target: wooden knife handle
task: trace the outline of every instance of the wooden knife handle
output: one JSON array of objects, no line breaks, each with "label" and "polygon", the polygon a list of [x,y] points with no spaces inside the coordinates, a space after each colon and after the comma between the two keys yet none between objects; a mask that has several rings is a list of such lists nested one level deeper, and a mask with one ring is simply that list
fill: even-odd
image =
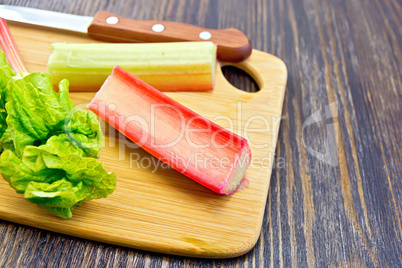
[{"label": "wooden knife handle", "polygon": [[205,40],[214,42],[217,46],[217,56],[220,61],[239,62],[250,56],[252,49],[249,39],[240,31],[232,28],[228,29],[209,29],[182,23],[165,21],[145,20],[135,20],[117,16],[117,15],[104,11],[100,11],[95,14],[94,19],[88,29],[88,34],[90,38],[112,42],[157,42],[192,41],[203,41]]}]

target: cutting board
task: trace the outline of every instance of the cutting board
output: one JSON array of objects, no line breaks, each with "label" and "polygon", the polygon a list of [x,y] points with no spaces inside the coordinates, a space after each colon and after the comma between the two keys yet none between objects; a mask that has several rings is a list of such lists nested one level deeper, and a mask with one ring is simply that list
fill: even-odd
[{"label": "cutting board", "polygon": [[[100,159],[107,171],[113,171],[117,177],[117,186],[113,194],[106,198],[86,202],[73,210],[73,217],[69,219],[61,219],[25,200],[22,195],[17,194],[4,180],[0,180],[0,218],[5,220],[78,237],[117,245],[170,254],[210,258],[224,258],[242,255],[252,249],[259,238],[264,214],[278,133],[287,77],[287,68],[281,60],[271,55],[254,49],[251,57],[235,66],[249,73],[256,81],[260,89],[257,93],[244,92],[234,87],[226,80],[221,71],[222,63],[217,66],[216,85],[212,92],[172,92],[166,94],[203,116],[224,127],[248,139],[252,153],[252,162],[246,173],[250,185],[230,196],[219,195],[200,185],[166,166],[131,142],[120,136],[104,122],[100,122],[105,133],[105,140]],[[54,42],[71,42],[84,43],[97,42],[85,36],[9,22],[9,26],[28,71],[46,71],[47,59],[51,52],[50,44]],[[77,105],[83,107],[93,98],[94,93],[81,93],[75,92],[70,95]]]}]

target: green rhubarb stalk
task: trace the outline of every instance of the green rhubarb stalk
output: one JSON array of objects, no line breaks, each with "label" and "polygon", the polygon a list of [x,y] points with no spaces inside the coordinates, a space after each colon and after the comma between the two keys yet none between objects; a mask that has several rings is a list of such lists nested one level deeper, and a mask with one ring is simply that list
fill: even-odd
[{"label": "green rhubarb stalk", "polygon": [[216,46],[211,42],[171,42],[169,43],[147,43],[125,44],[108,44],[104,43],[90,44],[78,44],[56,43],[52,44],[52,52],[48,61],[48,69],[54,85],[64,78],[69,79],[71,91],[98,91],[105,80],[111,72],[115,64],[120,66],[160,91],[200,91],[213,89],[216,64]]},{"label": "green rhubarb stalk", "polygon": [[246,184],[245,174],[251,160],[251,152],[247,140],[204,118],[140,80],[120,67],[116,66],[92,101],[87,106],[107,122],[151,154],[193,180],[220,194],[231,194]]}]

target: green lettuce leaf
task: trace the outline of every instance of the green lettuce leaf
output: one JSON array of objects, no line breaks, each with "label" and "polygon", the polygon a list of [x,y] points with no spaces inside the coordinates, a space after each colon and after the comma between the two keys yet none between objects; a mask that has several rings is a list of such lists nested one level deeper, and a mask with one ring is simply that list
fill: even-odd
[{"label": "green lettuce leaf", "polygon": [[[5,109],[5,105],[6,101],[5,100],[5,95],[9,86],[10,82],[11,80],[12,82],[12,77],[16,75],[16,74],[9,64],[7,63],[4,52],[0,50],[0,138],[2,137],[7,128],[6,120],[7,114]],[[0,150],[1,152],[1,148],[0,146]]]},{"label": "green lettuce leaf", "polygon": [[14,152],[7,150],[1,154],[0,161],[0,172],[3,177],[17,193],[24,193],[27,187],[30,182],[53,182],[62,179],[65,174],[58,169],[50,168],[54,166],[58,167],[53,155],[46,153],[42,154],[39,152],[35,152],[33,156],[29,154],[29,159],[24,158],[22,159],[18,158]]},{"label": "green lettuce leaf", "polygon": [[53,90],[50,76],[45,73],[33,73],[11,83],[7,96],[8,102],[4,105],[7,112],[6,123],[7,127],[2,138],[0,139],[0,143],[7,144],[4,148],[14,151],[20,157],[25,147],[30,145],[43,144],[50,137],[62,133],[66,133],[71,143],[83,149],[87,156],[92,157],[98,157],[98,153],[103,144],[103,136],[97,119],[94,113],[88,110],[80,109],[76,108],[68,95],[68,80],[60,81],[58,93]]},{"label": "green lettuce leaf", "polygon": [[25,146],[32,145],[36,142],[41,143],[47,139],[49,134],[54,133],[61,132],[61,127],[68,112],[74,105],[71,100],[66,102],[65,98],[68,98],[68,87],[59,87],[59,93],[54,91],[49,74],[44,73],[32,73],[19,80],[14,81],[10,86],[5,107],[8,114],[6,120],[8,126],[3,137],[0,141],[5,143],[12,142],[17,155],[20,157]]},{"label": "green lettuce leaf", "polygon": [[103,137],[98,120],[92,111],[77,108],[69,97],[69,82],[65,79],[59,83],[59,91],[55,93],[48,73],[32,73],[20,79],[13,79],[15,73],[5,60],[4,53],[0,54],[0,150],[4,150],[0,157],[0,173],[3,177],[16,192],[23,194],[26,199],[62,218],[68,218],[72,216],[71,210],[85,201],[93,199],[106,197],[113,192],[116,186],[116,176],[112,173],[108,173],[96,159],[103,144]]},{"label": "green lettuce leaf", "polygon": [[50,183],[44,183],[30,182],[26,189],[24,197],[31,202],[36,204],[41,207],[46,209],[58,216],[64,218],[69,218],[73,216],[71,210],[84,201],[85,197],[82,193],[82,183],[80,183],[75,186],[70,182],[64,179],[63,179]]},{"label": "green lettuce leaf", "polygon": [[5,151],[1,156],[0,171],[3,176],[17,192],[23,193],[27,200],[40,206],[63,218],[68,218],[72,216],[71,210],[84,201],[105,197],[113,192],[116,186],[116,178],[114,174],[106,172],[103,167],[102,163],[93,158],[79,156],[78,154],[68,154],[61,157],[50,153],[42,147],[26,146],[22,159],[20,159],[11,151]]},{"label": "green lettuce leaf", "polygon": [[[0,140],[7,128],[6,120],[7,114],[5,108],[5,104],[3,100],[0,95]],[[0,146],[0,152],[2,148]],[[1,72],[1,69],[0,71]],[[1,77],[1,74],[0,75]]]},{"label": "green lettuce leaf", "polygon": [[68,112],[63,129],[67,136],[70,142],[76,146],[84,151],[86,156],[97,158],[99,157],[98,151],[102,148],[103,144],[103,135],[100,129],[99,122],[96,117],[94,113],[90,111],[82,109],[78,109],[74,107]]}]

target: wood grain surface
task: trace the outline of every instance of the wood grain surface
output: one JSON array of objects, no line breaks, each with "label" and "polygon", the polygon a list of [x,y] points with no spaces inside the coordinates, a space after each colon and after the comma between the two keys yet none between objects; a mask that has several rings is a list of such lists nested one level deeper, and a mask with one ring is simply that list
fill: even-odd
[{"label": "wood grain surface", "polygon": [[[273,162],[287,79],[287,68],[280,59],[265,52],[253,50],[252,55],[246,60],[240,63],[217,63],[215,75],[215,85],[213,91],[181,92],[163,92],[168,96],[200,115],[213,121],[246,138],[252,154],[252,160],[245,175],[250,184],[245,189],[229,196],[219,195],[187,178],[173,169],[169,168],[133,143],[102,120],[100,124],[104,134],[104,144],[100,154],[100,160],[107,171],[113,171],[117,178],[117,186],[112,195],[92,202],[87,202],[74,209],[72,218],[67,220],[61,219],[35,205],[27,203],[22,196],[14,192],[5,180],[0,180],[0,219],[93,240],[140,249],[185,256],[212,258],[227,258],[245,254],[254,246],[260,235],[271,175]],[[51,53],[51,44],[56,42],[79,43],[90,43],[97,42],[82,34],[76,35],[63,31],[46,29],[9,22],[9,27],[27,70],[46,72],[48,59]],[[225,78],[220,69],[223,64],[232,64],[246,71],[255,79],[259,86],[259,91],[254,93],[242,91],[232,86]],[[185,157],[181,155],[176,161],[186,164],[189,160],[204,173],[208,169],[227,167],[223,161],[229,156],[219,157],[196,147],[192,147],[194,152]],[[78,107],[84,107],[94,98],[95,92],[70,92],[69,95]],[[143,131],[150,133],[169,130],[158,125],[154,126],[151,119],[136,113],[147,125],[141,123]],[[188,124],[172,136],[192,146],[199,145],[183,128],[189,129]],[[225,150],[217,139],[208,140],[212,147],[218,146],[217,150]],[[167,139],[166,145],[173,144],[169,151],[173,152],[177,147],[174,140]],[[155,116],[161,116],[156,109]],[[215,163],[207,160],[214,158]]]},{"label": "wood grain surface", "polygon": [[[129,18],[179,21],[210,28],[236,27],[246,33],[255,48],[275,55],[284,60],[289,72],[288,85],[272,178],[261,234],[256,246],[248,253],[238,258],[217,260],[186,258],[128,249],[71,237],[3,221],[0,226],[0,267],[176,267],[402,267],[402,165],[400,149],[401,145],[401,83],[402,9],[400,1],[390,0],[286,0],[282,1],[266,0],[232,1],[139,0],[115,1],[100,0],[80,1],[10,1],[0,3],[35,7],[84,15],[94,15],[97,10],[103,9]],[[252,83],[243,82],[244,77],[230,72],[232,82],[254,88]]]}]

